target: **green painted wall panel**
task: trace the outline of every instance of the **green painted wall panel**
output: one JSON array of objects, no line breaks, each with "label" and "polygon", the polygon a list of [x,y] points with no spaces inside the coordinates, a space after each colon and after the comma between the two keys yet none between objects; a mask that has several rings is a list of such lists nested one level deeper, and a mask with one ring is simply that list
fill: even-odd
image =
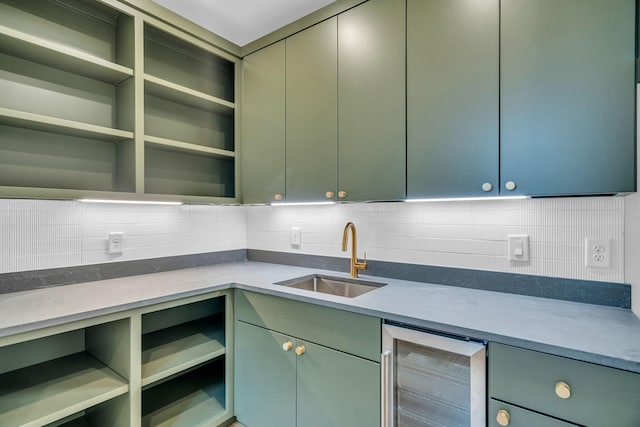
[{"label": "green painted wall panel", "polygon": [[384,200],[405,199],[405,109],[405,6],[403,0],[371,0],[338,15],[338,165],[338,189],[348,192],[345,200]]},{"label": "green painted wall panel", "polygon": [[243,129],[242,150],[243,198],[244,203],[266,203],[274,201],[274,194],[285,194],[285,42],[282,41],[245,57],[243,63]]},{"label": "green painted wall panel", "polygon": [[337,174],[337,18],[331,18],[286,39],[286,200],[291,201],[302,201],[325,200],[325,192],[336,192]]},{"label": "green painted wall panel", "polygon": [[[497,195],[499,187],[499,0],[409,0],[407,6],[407,190],[408,198],[484,195]],[[483,183],[489,183],[493,189],[488,192],[482,190]]]}]

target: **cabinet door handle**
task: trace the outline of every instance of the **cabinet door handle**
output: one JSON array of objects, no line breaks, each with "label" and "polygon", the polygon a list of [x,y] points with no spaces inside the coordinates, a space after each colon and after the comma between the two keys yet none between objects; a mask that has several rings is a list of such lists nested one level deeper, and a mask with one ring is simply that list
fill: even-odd
[{"label": "cabinet door handle", "polygon": [[347,192],[342,190],[338,192],[338,197],[342,199],[346,198],[347,196]]},{"label": "cabinet door handle", "polygon": [[393,413],[393,403],[392,399],[393,395],[392,387],[393,387],[391,375],[391,362],[392,350],[387,350],[382,353],[381,364],[381,385],[382,389],[381,392],[382,400],[381,409],[382,427],[393,427],[394,420],[392,415]]},{"label": "cabinet door handle", "polygon": [[325,194],[325,198],[329,199],[333,199],[335,196],[335,192],[331,191],[327,191]]},{"label": "cabinet door handle", "polygon": [[283,199],[283,194],[279,193],[276,193],[274,196],[274,200],[278,201],[282,201]]},{"label": "cabinet door handle", "polygon": [[510,415],[508,411],[504,409],[500,409],[497,414],[496,419],[497,423],[501,426],[505,427],[509,425],[510,419]]},{"label": "cabinet door handle", "polygon": [[489,192],[493,190],[493,185],[491,183],[487,182],[486,182],[482,184],[482,190],[485,192]]},{"label": "cabinet door handle", "polygon": [[505,183],[505,187],[508,191],[512,191],[516,189],[517,187],[516,183],[512,181],[508,181]]},{"label": "cabinet door handle", "polygon": [[571,396],[571,390],[569,384],[568,384],[564,381],[558,381],[555,386],[555,392],[558,397],[562,399],[569,399]]},{"label": "cabinet door handle", "polygon": [[306,350],[304,346],[305,345],[298,345],[300,346],[296,347],[295,352],[298,356],[300,356],[304,354]]},{"label": "cabinet door handle", "polygon": [[290,351],[292,349],[293,345],[294,344],[290,341],[288,341],[282,344],[282,349],[285,351]]}]

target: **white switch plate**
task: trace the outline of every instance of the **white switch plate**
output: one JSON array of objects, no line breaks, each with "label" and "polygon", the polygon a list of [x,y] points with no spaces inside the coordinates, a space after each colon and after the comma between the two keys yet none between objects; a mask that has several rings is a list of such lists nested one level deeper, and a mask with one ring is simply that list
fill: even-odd
[{"label": "white switch plate", "polygon": [[595,238],[585,237],[585,267],[604,268],[609,268],[611,265],[611,239],[604,238]]},{"label": "white switch plate", "polygon": [[508,235],[508,255],[510,261],[514,261],[525,262],[530,260],[529,249],[529,235]]},{"label": "white switch plate", "polygon": [[120,254],[124,252],[124,232],[110,232],[108,236],[108,254]]},{"label": "white switch plate", "polygon": [[291,242],[291,246],[298,247],[301,245],[301,229],[298,227],[292,227],[291,230],[290,240]]}]

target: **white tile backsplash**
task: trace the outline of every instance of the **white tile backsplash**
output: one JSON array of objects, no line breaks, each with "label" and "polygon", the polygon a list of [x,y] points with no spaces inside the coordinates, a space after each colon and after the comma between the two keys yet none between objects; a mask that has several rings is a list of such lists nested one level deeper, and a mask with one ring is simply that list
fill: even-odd
[{"label": "white tile backsplash", "polygon": [[[0,273],[247,248],[348,258],[340,248],[343,227],[347,221],[354,221],[358,230],[360,258],[366,250],[368,259],[421,264],[624,283],[624,235],[625,205],[623,197],[584,198],[406,203],[343,204],[324,206],[225,206],[191,205],[176,206],[91,204],[71,201],[0,200]],[[584,240],[587,236],[612,238],[612,268],[596,269],[584,267]],[[527,263],[510,262],[507,258],[507,234],[530,234],[531,261]],[[125,232],[125,254],[107,255],[107,234],[112,231]],[[300,248],[290,246],[290,227],[300,227],[302,231]]]},{"label": "white tile backsplash", "polygon": [[[247,207],[247,228],[248,248],[253,249],[332,256],[347,257],[340,249],[342,230],[346,221],[354,221],[358,230],[359,257],[366,251],[369,259],[452,267],[624,283],[624,199],[613,197],[582,198],[400,203],[343,204],[318,207],[256,206]],[[584,240],[587,236],[612,238],[612,268],[602,269],[584,267]],[[507,234],[526,234],[530,236],[531,261],[523,263],[509,261],[507,257]],[[302,231],[302,245],[294,249],[289,243],[290,227],[300,227]]]},{"label": "white tile backsplash", "polygon": [[[24,200],[0,199],[0,273],[122,261],[247,248],[245,207],[225,206],[191,205],[175,206],[153,205],[97,204],[68,201]],[[125,232],[124,244],[125,254],[107,255],[107,234],[114,231]]]}]

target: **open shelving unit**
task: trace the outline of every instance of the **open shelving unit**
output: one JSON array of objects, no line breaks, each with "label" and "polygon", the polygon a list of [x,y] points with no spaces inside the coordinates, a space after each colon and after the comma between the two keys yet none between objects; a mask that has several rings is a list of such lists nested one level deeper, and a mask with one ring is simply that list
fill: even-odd
[{"label": "open shelving unit", "polygon": [[106,405],[113,409],[106,419],[114,422],[119,419],[117,414],[128,410],[129,374],[129,323],[126,319],[69,331],[28,341],[0,347],[0,358],[3,362],[0,377],[0,426],[41,426],[50,424],[101,405]]},{"label": "open shelving unit", "polygon": [[228,329],[231,323],[229,294],[217,297],[142,314],[142,345],[141,368],[142,404],[142,426],[177,426],[214,425],[228,419],[231,414],[228,402],[229,388],[227,362],[230,358],[226,351],[229,344]]},{"label": "open shelving unit", "polygon": [[0,109],[0,196],[18,197],[65,198],[100,197],[104,198],[175,200],[198,203],[237,201],[238,160],[236,156],[236,65],[239,60],[206,42],[119,1],[71,0],[34,1],[0,0]]}]

